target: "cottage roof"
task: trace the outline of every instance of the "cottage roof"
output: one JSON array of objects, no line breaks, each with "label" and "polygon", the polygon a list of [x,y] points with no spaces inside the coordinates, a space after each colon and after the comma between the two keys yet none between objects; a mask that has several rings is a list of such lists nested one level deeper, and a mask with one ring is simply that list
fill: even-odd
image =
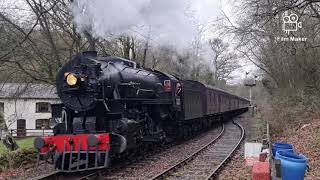
[{"label": "cottage roof", "polygon": [[21,83],[0,83],[0,98],[22,98],[41,99],[57,99],[59,98],[56,93],[56,89],[55,86],[50,85],[46,84],[41,84]]}]

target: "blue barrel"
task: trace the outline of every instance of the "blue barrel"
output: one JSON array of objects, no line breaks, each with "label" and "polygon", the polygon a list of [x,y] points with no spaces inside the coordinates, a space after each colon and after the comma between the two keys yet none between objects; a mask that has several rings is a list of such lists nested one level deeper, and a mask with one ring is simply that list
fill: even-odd
[{"label": "blue barrel", "polygon": [[275,156],[277,151],[282,150],[286,150],[291,152],[295,152],[293,150],[293,146],[294,145],[283,142],[276,142],[278,143],[273,143],[272,146],[272,152],[273,156]]},{"label": "blue barrel", "polygon": [[282,180],[303,180],[304,178],[305,172],[306,170],[307,160],[305,156],[301,155],[291,152],[285,150],[283,151],[277,151],[275,158],[275,159],[279,159],[281,162],[281,172]]}]

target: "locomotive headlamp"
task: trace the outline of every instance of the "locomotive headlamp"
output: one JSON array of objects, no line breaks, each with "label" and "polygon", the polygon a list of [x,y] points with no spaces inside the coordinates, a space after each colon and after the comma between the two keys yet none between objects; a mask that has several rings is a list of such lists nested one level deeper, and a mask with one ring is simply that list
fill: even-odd
[{"label": "locomotive headlamp", "polygon": [[71,86],[73,86],[77,84],[78,79],[73,73],[69,73],[66,77],[67,84]]}]

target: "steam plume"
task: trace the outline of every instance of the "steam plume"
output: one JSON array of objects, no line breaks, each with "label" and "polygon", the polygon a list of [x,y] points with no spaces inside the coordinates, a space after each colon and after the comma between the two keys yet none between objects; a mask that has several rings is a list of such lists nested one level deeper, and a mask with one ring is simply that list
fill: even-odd
[{"label": "steam plume", "polygon": [[197,31],[195,24],[206,23],[216,15],[217,10],[215,5],[216,1],[212,0],[76,0],[73,5],[73,11],[76,23],[81,31],[82,30],[90,28],[96,37],[103,37],[105,38],[111,35],[124,35],[122,34],[137,36],[144,38],[149,36],[158,43],[168,43],[187,44],[192,38]]}]

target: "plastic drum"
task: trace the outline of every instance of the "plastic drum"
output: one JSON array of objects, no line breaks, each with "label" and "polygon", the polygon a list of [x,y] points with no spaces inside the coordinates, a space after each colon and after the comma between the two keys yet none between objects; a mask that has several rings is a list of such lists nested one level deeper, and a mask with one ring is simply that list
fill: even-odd
[{"label": "plastic drum", "polygon": [[292,152],[286,151],[277,151],[275,159],[279,159],[281,162],[281,170],[282,180],[303,180],[304,178],[305,173],[307,164],[307,159],[305,156],[297,154]]},{"label": "plastic drum", "polygon": [[292,152],[294,152],[293,147],[293,146],[294,145],[283,142],[276,142],[278,143],[273,143],[272,146],[272,152],[273,156],[275,156],[277,151],[282,150],[286,150]]}]

